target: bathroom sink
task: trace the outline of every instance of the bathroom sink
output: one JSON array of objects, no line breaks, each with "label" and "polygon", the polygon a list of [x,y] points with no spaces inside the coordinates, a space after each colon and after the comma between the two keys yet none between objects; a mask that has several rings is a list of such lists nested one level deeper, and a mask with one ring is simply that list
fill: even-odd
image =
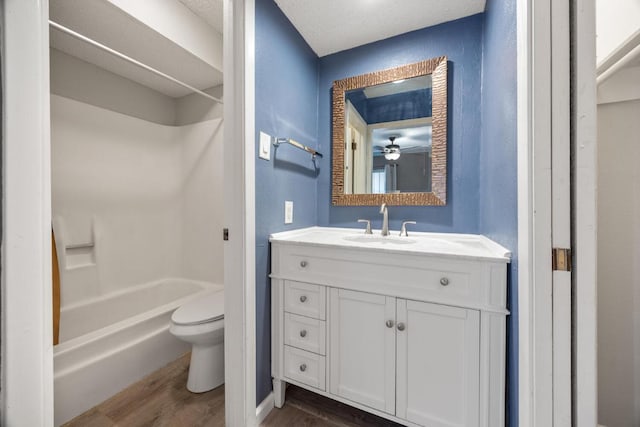
[{"label": "bathroom sink", "polygon": [[375,244],[379,243],[384,244],[401,245],[412,244],[416,243],[416,240],[407,237],[387,236],[363,234],[359,235],[353,235],[343,236],[342,239],[352,242],[361,243],[368,243]]},{"label": "bathroom sink", "polygon": [[363,229],[323,227],[311,227],[272,234],[270,238],[270,242],[286,242],[317,246],[329,246],[340,248],[358,249],[390,253],[433,254],[449,257],[464,257],[476,259],[510,259],[510,252],[498,244],[481,235],[446,233],[433,233],[410,231],[410,236],[399,236],[399,231],[391,230],[392,235],[382,236],[379,230],[373,230],[373,234],[365,234]]}]

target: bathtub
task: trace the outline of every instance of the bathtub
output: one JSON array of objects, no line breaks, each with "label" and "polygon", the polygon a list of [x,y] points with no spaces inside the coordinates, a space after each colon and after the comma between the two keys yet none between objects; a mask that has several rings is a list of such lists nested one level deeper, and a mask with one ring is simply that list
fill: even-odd
[{"label": "bathtub", "polygon": [[172,312],[178,307],[201,293],[216,289],[222,289],[221,285],[182,279],[167,279],[142,285],[70,306],[61,310],[60,344],[54,347],[54,420],[56,426],[62,424],[110,397],[143,377],[176,359],[190,349],[188,344],[177,339],[169,333],[169,325]]}]

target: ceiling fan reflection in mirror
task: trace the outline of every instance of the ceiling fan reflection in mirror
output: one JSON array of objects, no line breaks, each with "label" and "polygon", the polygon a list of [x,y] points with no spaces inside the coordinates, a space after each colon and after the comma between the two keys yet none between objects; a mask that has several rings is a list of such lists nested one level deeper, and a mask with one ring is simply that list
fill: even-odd
[{"label": "ceiling fan reflection in mirror", "polygon": [[[386,145],[382,150],[386,159],[389,160],[398,160],[400,156],[400,146],[394,142],[397,136],[391,136],[388,138],[391,144]],[[377,148],[382,148],[378,146]]]},{"label": "ceiling fan reflection in mirror", "polygon": [[378,145],[374,145],[374,155],[384,155],[386,160],[394,161],[399,159],[402,153],[412,153],[423,152],[428,151],[428,148],[423,145],[407,146],[406,145],[402,147],[394,141],[399,137],[396,135],[393,136],[389,136],[388,139],[390,143],[384,146]]},{"label": "ceiling fan reflection in mirror", "polygon": [[397,161],[402,154],[427,153],[431,151],[432,133],[431,118],[419,118],[421,119],[407,120],[395,123],[383,123],[370,125],[370,131],[369,136],[373,150],[373,157],[385,155],[385,160],[390,161]]}]

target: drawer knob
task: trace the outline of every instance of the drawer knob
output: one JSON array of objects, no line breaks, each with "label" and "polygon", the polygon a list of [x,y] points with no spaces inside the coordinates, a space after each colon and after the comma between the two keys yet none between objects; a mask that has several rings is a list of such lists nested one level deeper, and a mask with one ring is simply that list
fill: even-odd
[{"label": "drawer knob", "polygon": [[388,320],[386,321],[386,325],[388,328],[392,328],[394,325],[394,321],[392,320]]},{"label": "drawer knob", "polygon": [[306,364],[301,364],[299,368],[301,372],[307,371],[306,370],[307,367]]},{"label": "drawer knob", "polygon": [[444,277],[440,279],[440,283],[442,286],[446,286],[449,285],[449,279],[445,277]]},{"label": "drawer knob", "polygon": [[307,265],[307,261],[304,261],[304,260],[300,262],[300,266],[303,268],[305,268]]},{"label": "drawer knob", "polygon": [[300,337],[304,337],[303,338],[307,335],[307,331],[305,330],[301,330],[300,333]]},{"label": "drawer knob", "polygon": [[303,295],[301,296],[300,297],[300,302],[304,303],[305,301],[306,303],[307,297],[308,296]]},{"label": "drawer knob", "polygon": [[397,324],[397,329],[400,331],[404,331],[405,329],[405,324],[401,322]]}]

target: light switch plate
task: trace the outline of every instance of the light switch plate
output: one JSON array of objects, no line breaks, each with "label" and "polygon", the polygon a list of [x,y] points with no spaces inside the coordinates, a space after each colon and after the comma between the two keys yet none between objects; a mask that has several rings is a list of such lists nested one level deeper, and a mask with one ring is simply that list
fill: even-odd
[{"label": "light switch plate", "polygon": [[260,138],[259,157],[268,161],[270,160],[271,146],[271,136],[263,132],[260,132]]},{"label": "light switch plate", "polygon": [[293,221],[293,201],[285,201],[285,224],[291,224]]}]

